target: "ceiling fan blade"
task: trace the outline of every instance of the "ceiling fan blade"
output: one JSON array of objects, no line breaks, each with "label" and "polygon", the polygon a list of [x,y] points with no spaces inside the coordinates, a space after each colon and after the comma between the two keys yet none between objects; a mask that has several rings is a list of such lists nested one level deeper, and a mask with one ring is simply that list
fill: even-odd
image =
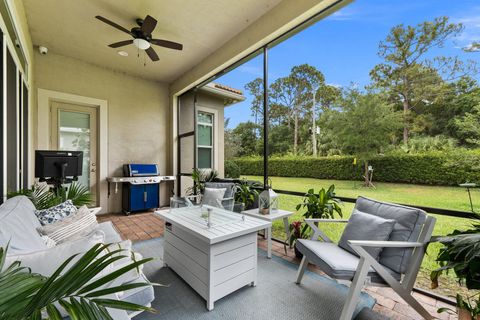
[{"label": "ceiling fan blade", "polygon": [[147,15],[142,24],[141,29],[144,33],[149,34],[151,34],[155,28],[158,21],[149,15]]},{"label": "ceiling fan blade", "polygon": [[153,62],[154,61],[158,61],[159,59],[158,55],[157,54],[153,48],[151,47],[149,47],[149,48],[145,50],[147,54]]},{"label": "ceiling fan blade", "polygon": [[114,43],[113,43],[109,45],[108,46],[112,48],[116,48],[128,45],[133,43],[133,40],[124,40],[126,41],[122,41]]},{"label": "ceiling fan blade", "polygon": [[182,44],[166,40],[158,39],[152,39],[150,42],[153,44],[164,47],[177,50],[181,50],[183,49],[183,45]]},{"label": "ceiling fan blade", "polygon": [[107,19],[101,16],[94,17],[101,21],[119,30],[131,35],[131,31],[119,25],[114,22]]}]

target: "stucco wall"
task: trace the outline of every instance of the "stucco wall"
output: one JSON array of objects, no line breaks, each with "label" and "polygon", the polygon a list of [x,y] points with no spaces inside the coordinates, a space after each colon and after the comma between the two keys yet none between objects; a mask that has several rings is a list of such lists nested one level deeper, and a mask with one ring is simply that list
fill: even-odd
[{"label": "stucco wall", "polygon": [[[171,145],[171,116],[168,104],[168,85],[130,76],[68,57],[57,55],[53,52],[49,52],[45,57],[35,52],[34,81],[34,91],[40,88],[89,97],[108,101],[108,176],[122,175],[122,164],[127,163],[158,163],[161,174],[172,174],[170,161]],[[107,212],[121,212],[121,188],[119,194],[114,194],[113,190],[108,202]],[[167,205],[172,184],[163,184],[162,205]],[[107,197],[106,190],[102,191],[99,197]],[[34,123],[38,125],[37,120],[35,115]],[[32,132],[36,132],[35,126]],[[143,67],[140,63],[139,68]]]},{"label": "stucco wall", "polygon": [[[218,171],[220,177],[224,177],[224,105],[223,98],[200,91],[197,94],[197,109],[209,112],[215,112],[214,133],[215,131],[214,140],[214,169]],[[183,95],[180,100],[181,107],[180,112],[180,120],[179,128],[180,134],[193,131],[193,95],[191,92]],[[194,143],[193,136],[189,137],[183,138],[181,144],[181,173],[190,173],[194,166]],[[181,184],[182,196],[186,188],[192,186],[192,180],[188,177],[182,177],[182,186]]]}]

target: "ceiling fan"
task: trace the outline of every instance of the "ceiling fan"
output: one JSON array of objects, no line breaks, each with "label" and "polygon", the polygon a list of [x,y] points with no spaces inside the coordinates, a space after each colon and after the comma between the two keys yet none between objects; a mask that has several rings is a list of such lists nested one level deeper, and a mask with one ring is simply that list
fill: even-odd
[{"label": "ceiling fan", "polygon": [[151,45],[153,44],[159,46],[177,50],[182,50],[184,45],[174,42],[161,39],[153,39],[152,34],[158,21],[149,15],[147,15],[145,19],[135,19],[139,27],[134,27],[130,30],[127,29],[101,16],[97,15],[96,18],[101,21],[115,28],[128,34],[134,38],[130,40],[126,40],[110,44],[109,47],[113,48],[117,48],[128,45],[133,44],[139,49],[145,50],[145,51],[152,61],[158,61],[159,57]]}]

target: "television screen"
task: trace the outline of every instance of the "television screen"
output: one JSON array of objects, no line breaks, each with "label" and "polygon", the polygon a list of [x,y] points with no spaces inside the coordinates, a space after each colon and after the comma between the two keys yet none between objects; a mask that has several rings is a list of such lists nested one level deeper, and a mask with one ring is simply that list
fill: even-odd
[{"label": "television screen", "polygon": [[37,150],[35,153],[35,177],[43,179],[50,178],[62,178],[62,167],[66,168],[63,177],[77,177],[82,175],[83,153],[82,151],[61,151]]}]

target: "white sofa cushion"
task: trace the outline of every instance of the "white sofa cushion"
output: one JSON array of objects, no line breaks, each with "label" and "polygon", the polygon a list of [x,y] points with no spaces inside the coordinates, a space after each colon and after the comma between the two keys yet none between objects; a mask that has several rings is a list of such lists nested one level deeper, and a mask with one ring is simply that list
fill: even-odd
[{"label": "white sofa cushion", "polygon": [[[104,242],[104,234],[100,231],[96,231],[88,237],[61,244],[54,247],[24,254],[13,254],[9,251],[6,258],[5,265],[6,267],[16,261],[20,261],[22,266],[31,267],[32,272],[41,274],[45,276],[51,276],[58,267],[66,260],[74,254],[81,254],[86,252],[94,246],[95,244]],[[78,259],[77,257],[71,261],[69,265],[73,265]]]},{"label": "white sofa cushion", "polygon": [[46,236],[53,240],[56,244],[60,244],[66,241],[72,241],[86,236],[94,231],[98,225],[95,214],[90,211],[86,206],[81,206],[77,212],[59,221],[36,228],[41,235]]},{"label": "white sofa cushion", "polygon": [[36,230],[37,227],[40,227],[40,223],[34,213],[35,208],[30,200],[24,196],[16,196],[8,200],[0,206],[0,247],[6,247],[10,241],[9,250],[9,254],[20,253],[26,253],[46,249],[47,247],[41,237]]}]

